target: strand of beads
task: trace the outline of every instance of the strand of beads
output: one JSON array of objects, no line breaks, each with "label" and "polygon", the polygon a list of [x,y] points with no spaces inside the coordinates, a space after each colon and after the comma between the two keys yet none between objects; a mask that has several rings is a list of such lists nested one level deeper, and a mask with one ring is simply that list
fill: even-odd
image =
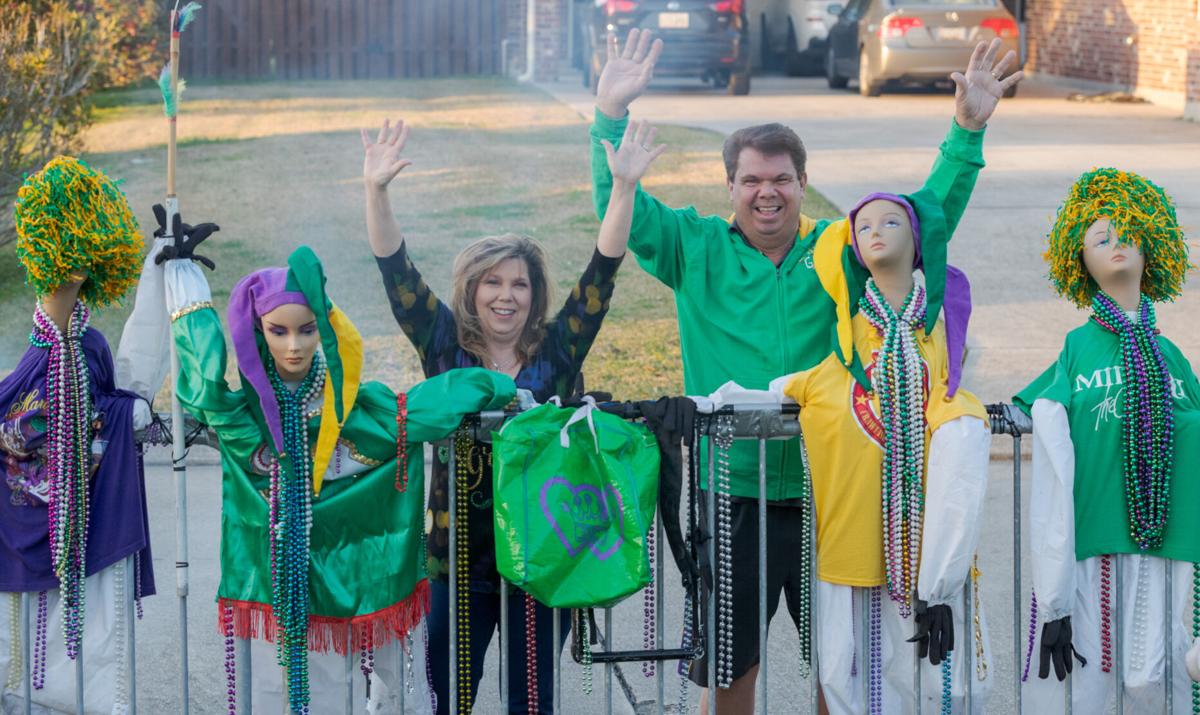
[{"label": "strand of beads", "polygon": [[[941,698],[941,715],[951,715],[952,711],[952,680],[951,657],[952,653],[947,652],[941,664],[942,693]],[[966,687],[971,688],[969,681]]]},{"label": "strand of beads", "polygon": [[[651,581],[643,590],[644,605],[643,634],[643,650],[649,651],[656,647],[655,620],[655,581],[652,575]],[[656,555],[655,550],[656,528],[652,523],[646,537],[649,571],[653,575],[655,571],[655,563]],[[643,661],[642,670],[644,677],[649,678],[655,676],[655,661]]]},{"label": "strand of beads", "polygon": [[224,665],[227,688],[227,702],[229,715],[236,715],[237,709],[237,677],[234,624],[234,610],[232,604],[226,602],[221,604],[221,623],[225,650]]},{"label": "strand of beads", "polygon": [[[812,540],[815,533],[814,521],[815,507],[812,499],[811,474],[805,440],[801,434],[800,445],[804,477],[802,487],[802,520],[800,540],[800,571],[799,575],[801,596],[799,624],[798,628],[800,645],[800,677],[807,678],[811,676],[812,650],[812,597],[811,588],[814,550]],[[856,668],[856,664],[852,658],[852,670]]]},{"label": "strand of beads", "polygon": [[430,652],[428,636],[428,628],[421,628],[423,644],[426,682],[431,701],[431,711],[436,713],[438,703],[437,696],[432,684],[432,666],[430,658]]},{"label": "strand of beads", "polygon": [[47,659],[46,654],[48,622],[48,595],[45,590],[38,593],[38,606],[36,622],[35,639],[32,656],[31,672],[33,689],[40,690],[44,688]]},{"label": "strand of beads", "polygon": [[977,553],[973,558],[970,577],[972,584],[973,608],[972,613],[973,617],[975,654],[976,658],[976,676],[979,681],[984,681],[987,677],[988,666],[986,661],[982,634],[981,615],[980,580],[982,573],[978,567]]},{"label": "strand of beads", "polygon": [[1148,558],[1144,553],[1139,555],[1137,566],[1138,570],[1134,610],[1134,623],[1130,663],[1130,667],[1136,671],[1141,670],[1145,662],[1145,646],[1147,626],[1146,622],[1149,596],[1148,591],[1149,586],[1148,582],[1149,574]]},{"label": "strand of beads", "polygon": [[581,679],[581,687],[584,694],[590,696],[593,691],[593,663],[591,646],[590,621],[590,610],[581,608],[580,612],[581,664],[582,668]]},{"label": "strand of beads", "polygon": [[[1200,563],[1193,562],[1192,607],[1192,632],[1193,642],[1200,640]],[[1200,715],[1200,682],[1191,682],[1192,710],[1193,715]]]},{"label": "strand of beads", "polygon": [[[272,608],[277,624],[276,649],[278,664],[286,670],[289,707],[296,713],[307,714],[310,700],[307,641],[309,613],[308,574],[312,517],[312,468],[306,416],[307,405],[320,394],[324,386],[325,364],[317,352],[309,372],[294,393],[284,385],[272,360],[268,372],[280,409],[284,448],[272,469],[271,550],[273,580]],[[285,468],[284,461],[290,462],[290,470]]]},{"label": "strand of beads", "polygon": [[1030,613],[1027,644],[1027,649],[1024,668],[1022,676],[1022,682],[1027,682],[1029,674],[1036,637],[1036,628],[1038,620],[1038,609],[1036,597],[1036,592],[1031,592]]},{"label": "strand of beads", "polygon": [[406,636],[403,648],[405,657],[406,685],[408,694],[413,694],[415,686],[413,664],[414,660],[414,644],[411,631]]},{"label": "strand of beads", "polygon": [[9,664],[9,671],[5,683],[5,690],[15,692],[20,686],[23,665],[21,645],[22,641],[20,623],[21,618],[20,611],[20,596],[16,593],[9,593],[10,626],[9,639],[10,643]]},{"label": "strand of beads", "polygon": [[406,393],[400,392],[397,396],[397,415],[396,420],[397,428],[396,447],[397,451],[396,463],[395,489],[400,492],[406,492],[408,483],[407,436],[407,419],[408,413]]},{"label": "strand of beads", "polygon": [[923,484],[926,422],[925,411],[926,391],[924,367],[913,333],[924,327],[925,297],[924,289],[918,285],[909,293],[899,314],[892,309],[872,279],[868,279],[867,288],[860,302],[860,311],[883,338],[871,377],[873,390],[878,397],[885,437],[882,494],[883,527],[888,595],[899,604],[901,617],[907,618],[911,612],[911,596],[916,584],[916,570],[919,563],[924,500]]},{"label": "strand of beads", "polygon": [[536,615],[536,602],[531,595],[525,593],[525,641],[527,678],[527,704],[528,712],[532,715],[537,715],[539,708],[537,666]]},{"label": "strand of beads", "polygon": [[732,417],[725,415],[718,418],[716,439],[717,483],[715,491],[717,518],[716,530],[718,575],[717,604],[718,609],[717,656],[717,688],[729,688],[733,679],[733,586],[731,494],[729,455],[733,440]]},{"label": "strand of beads", "polygon": [[470,464],[472,459],[473,443],[465,430],[460,430],[456,435],[454,444],[456,463],[455,478],[456,506],[454,527],[456,531],[456,587],[457,617],[456,630],[457,646],[458,692],[459,712],[470,713],[472,706],[470,667],[469,561],[468,526],[468,491]]},{"label": "strand of beads", "polygon": [[[681,649],[690,650],[693,646],[693,601],[690,589],[685,594],[681,643]],[[682,659],[678,661],[677,674],[680,679],[677,713],[688,713],[688,672],[690,659]]]},{"label": "strand of beads", "polygon": [[63,608],[63,628],[67,654],[73,660],[77,655],[82,637],[85,603],[86,544],[89,522],[89,481],[91,456],[91,421],[92,409],[88,371],[81,340],[89,325],[90,315],[83,303],[77,302],[71,312],[64,334],[40,305],[36,310],[29,343],[48,352],[45,388],[47,426],[46,457],[48,492],[48,525],[52,565],[59,581]]},{"label": "strand of beads", "polygon": [[881,715],[883,711],[882,700],[882,666],[881,643],[881,626],[882,612],[880,587],[871,587],[869,601],[869,633],[868,674],[869,712],[873,715]]},{"label": "strand of beads", "polygon": [[[366,699],[369,703],[371,695],[372,675],[374,671],[374,644],[368,629],[364,629],[360,639],[360,671],[364,676]],[[411,679],[411,672],[408,674]]]},{"label": "strand of beads", "polygon": [[1131,537],[1142,551],[1161,547],[1169,511],[1170,483],[1173,466],[1173,444],[1174,420],[1170,375],[1156,337],[1155,314],[1149,299],[1143,295],[1140,300],[1138,322],[1134,324],[1112,298],[1099,291],[1093,299],[1093,321],[1118,337],[1121,349],[1124,390],[1122,407],[1123,471]]},{"label": "strand of beads", "polygon": [[1100,583],[1101,641],[1102,646],[1101,663],[1101,669],[1103,673],[1111,673],[1113,661],[1112,644],[1112,555],[1101,555]]},{"label": "strand of beads", "polygon": [[114,647],[113,658],[118,672],[114,680],[115,689],[113,715],[122,715],[127,712],[129,705],[128,680],[128,663],[126,659],[127,635],[126,626],[126,589],[127,581],[126,567],[127,561],[123,560],[113,566],[113,631],[115,635],[113,642]]},{"label": "strand of beads", "polygon": [[134,554],[134,600],[136,612],[136,619],[140,621],[143,617],[142,598],[143,594],[141,574],[141,561],[142,555],[140,551]]}]

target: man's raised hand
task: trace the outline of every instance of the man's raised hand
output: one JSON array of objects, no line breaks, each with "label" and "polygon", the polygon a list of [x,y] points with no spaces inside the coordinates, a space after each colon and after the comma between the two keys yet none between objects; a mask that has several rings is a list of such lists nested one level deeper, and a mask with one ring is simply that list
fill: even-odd
[{"label": "man's raised hand", "polygon": [[654,66],[662,50],[663,45],[661,39],[654,39],[651,30],[630,29],[624,48],[620,48],[615,34],[609,33],[607,40],[607,60],[598,80],[596,105],[600,111],[611,118],[618,119],[624,116],[630,104],[642,94],[651,79]]}]

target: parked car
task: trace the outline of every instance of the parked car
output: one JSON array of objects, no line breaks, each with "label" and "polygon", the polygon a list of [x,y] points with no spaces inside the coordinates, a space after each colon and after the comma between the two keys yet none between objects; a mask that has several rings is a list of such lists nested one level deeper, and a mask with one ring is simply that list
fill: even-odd
[{"label": "parked car", "polygon": [[655,76],[691,76],[727,89],[730,94],[744,95],[750,92],[750,47],[744,0],[595,0],[589,23],[590,61],[585,64],[583,82],[594,91],[605,61],[607,36],[613,31],[622,43],[629,30],[635,28],[651,30],[664,41],[665,47],[655,67]]},{"label": "parked car", "polygon": [[[1007,9],[996,0],[849,0],[830,32],[825,65],[829,87],[843,89],[851,78],[857,77],[860,93],[865,96],[878,96],[891,83],[931,84],[946,80],[950,73],[964,69],[977,43],[999,37],[1002,41],[1001,56],[1010,50],[1019,52],[1019,27]],[[1005,93],[1011,97],[1017,92],[1015,85]]]},{"label": "parked car", "polygon": [[786,67],[789,74],[796,75],[801,74],[818,73],[823,67],[829,30],[833,27],[844,7],[843,3],[826,0],[787,0],[787,13]]}]

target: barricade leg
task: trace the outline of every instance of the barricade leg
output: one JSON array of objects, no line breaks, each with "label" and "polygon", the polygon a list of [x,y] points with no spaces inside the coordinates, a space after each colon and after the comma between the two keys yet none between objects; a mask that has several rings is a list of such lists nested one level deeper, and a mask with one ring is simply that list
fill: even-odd
[{"label": "barricade leg", "polygon": [[[613,715],[613,681],[614,663],[611,661],[606,661],[605,666],[605,711],[606,715]],[[612,651],[612,629],[611,608],[604,608],[604,634],[605,648]]]},{"label": "barricade leg", "polygon": [[1115,626],[1113,630],[1113,645],[1115,653],[1114,673],[1115,677],[1116,711],[1117,715],[1124,715],[1124,679],[1123,664],[1124,666],[1122,633],[1123,627],[1123,585],[1122,581],[1123,561],[1120,554],[1114,555],[1115,567],[1114,587],[1115,591]]},{"label": "barricade leg", "polygon": [[1165,666],[1164,691],[1165,712],[1169,715],[1173,712],[1173,669],[1174,661],[1173,638],[1173,560],[1163,558],[1165,583],[1164,624],[1164,644]]},{"label": "barricade leg", "polygon": [[552,709],[555,714],[562,712],[561,703],[561,654],[559,647],[561,640],[561,627],[559,609],[551,609],[553,624],[552,646],[553,652],[552,699]]},{"label": "barricade leg", "polygon": [[31,597],[31,592],[21,592],[22,646],[22,676],[24,700],[24,709],[25,715],[32,715],[32,666]]},{"label": "barricade leg", "polygon": [[354,700],[353,696],[354,688],[354,654],[352,634],[352,627],[347,623],[347,633],[346,637],[347,645],[346,654],[344,658],[345,711],[346,715],[353,715],[354,707]]},{"label": "barricade leg", "polygon": [[758,601],[759,672],[758,677],[762,713],[768,713],[768,670],[767,643],[768,639],[767,578],[768,563],[767,558],[766,443],[766,438],[760,437],[758,441],[759,451],[758,535],[759,550]]},{"label": "barricade leg", "polygon": [[509,611],[509,584],[501,577],[500,582],[500,605],[499,644],[500,662],[499,666],[500,700],[502,708],[507,712],[510,700],[509,681],[512,665],[508,658],[510,632]]},{"label": "barricade leg", "polygon": [[715,450],[715,442],[710,437],[708,455],[708,485],[706,505],[709,533],[708,538],[709,566],[712,578],[707,607],[706,638],[706,649],[708,672],[707,690],[709,715],[716,715],[717,711],[716,695],[717,687],[717,639],[716,616],[717,585],[716,524],[715,505],[716,501]]},{"label": "barricade leg", "polygon": [[962,644],[963,657],[962,662],[962,668],[964,688],[964,714],[973,715],[973,668],[974,646],[972,624],[973,620],[973,601],[975,585],[973,576],[969,573],[963,589],[964,598],[963,617],[963,634],[956,639]]},{"label": "barricade leg", "polygon": [[1014,699],[1018,715],[1022,714],[1022,695],[1021,682],[1022,668],[1021,609],[1023,592],[1022,587],[1022,573],[1021,550],[1022,543],[1021,504],[1021,434],[1013,434],[1013,561],[1014,565],[1013,578],[1013,647],[1014,651],[1013,676]]},{"label": "barricade leg", "polygon": [[84,650],[82,638],[74,662],[75,680],[76,710],[79,715],[85,715],[85,707],[84,700],[85,696],[84,673]]},{"label": "barricade leg", "polygon": [[136,589],[132,587],[135,582],[134,570],[137,563],[132,555],[126,558],[125,566],[126,574],[125,603],[120,605],[125,609],[125,620],[127,631],[125,635],[128,649],[127,654],[129,710],[129,715],[137,715],[136,662],[136,648],[135,607]]},{"label": "barricade leg", "polygon": [[[656,536],[656,543],[658,550],[655,568],[655,581],[653,585],[655,592],[655,635],[657,647],[664,647],[663,630],[664,572],[664,560],[669,550],[664,549],[666,542],[660,514],[655,522]],[[657,711],[658,715],[664,715],[664,669],[667,661],[656,663],[655,671]],[[554,626],[558,627],[558,621],[556,617]],[[556,701],[556,713],[559,712]],[[558,639],[556,634],[555,641],[557,645]]]}]

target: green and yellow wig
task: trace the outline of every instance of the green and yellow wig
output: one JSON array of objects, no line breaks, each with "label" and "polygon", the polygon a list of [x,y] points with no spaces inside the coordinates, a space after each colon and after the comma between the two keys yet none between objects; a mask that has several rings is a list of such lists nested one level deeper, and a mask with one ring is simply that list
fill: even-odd
[{"label": "green and yellow wig", "polygon": [[1106,218],[1123,241],[1138,248],[1146,261],[1140,290],[1153,301],[1172,301],[1181,294],[1186,272],[1192,267],[1184,234],[1178,223],[1174,204],[1162,188],[1138,174],[1111,168],[1098,168],[1084,174],[1076,181],[1058,212],[1044,257],[1049,265],[1049,275],[1056,291],[1081,308],[1087,308],[1099,287],[1088,272],[1083,261],[1084,235],[1098,219]]},{"label": "green and yellow wig", "polygon": [[122,192],[114,181],[74,157],[60,156],[52,160],[40,171],[27,177],[18,191],[14,212],[17,237],[16,254],[26,272],[26,281],[40,297],[49,295],[80,273],[87,273],[79,298],[91,307],[102,307],[119,301],[137,281],[140,273],[143,243],[139,226]]}]

